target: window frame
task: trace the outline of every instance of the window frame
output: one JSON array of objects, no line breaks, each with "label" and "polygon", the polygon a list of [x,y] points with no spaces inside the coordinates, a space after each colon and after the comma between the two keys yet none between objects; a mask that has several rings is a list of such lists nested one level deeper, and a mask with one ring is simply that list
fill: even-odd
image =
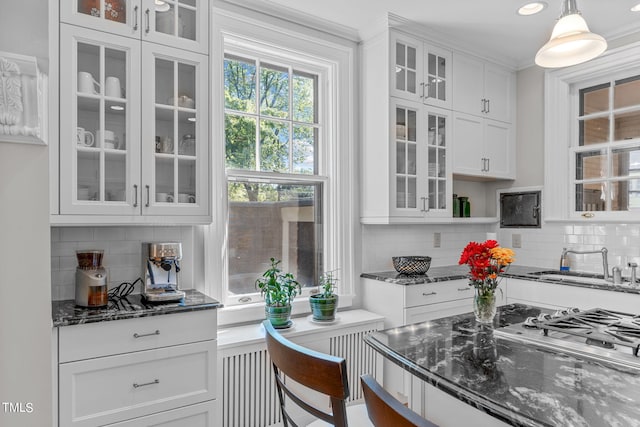
[{"label": "window frame", "polygon": [[[579,95],[577,87],[587,87],[602,83],[640,74],[640,43],[611,50],[598,58],[580,65],[545,72],[544,87],[544,163],[545,173],[544,177],[545,195],[545,221],[589,221],[622,222],[638,222],[636,211],[575,211],[575,156],[579,135],[579,128],[577,119],[579,111]],[[612,143],[608,143],[589,146],[595,149]]]},{"label": "window frame", "polygon": [[[303,65],[293,69],[304,71],[323,68],[318,85],[325,87],[323,110],[323,124],[325,143],[317,155],[318,175],[293,174],[296,179],[305,180],[322,176],[325,181],[323,210],[325,233],[323,245],[324,255],[324,270],[339,270],[340,307],[352,306],[354,296],[354,282],[358,280],[360,261],[355,255],[359,199],[353,197],[352,189],[357,188],[356,131],[354,108],[356,102],[357,84],[354,74],[356,68],[357,48],[355,43],[330,37],[318,37],[320,32],[288,23],[261,16],[261,20],[227,11],[219,11],[214,16],[213,52],[211,56],[212,84],[212,158],[213,225],[203,227],[204,265],[204,292],[224,302],[225,295],[222,284],[227,282],[227,183],[227,172],[225,168],[224,119],[224,97],[219,92],[225,88],[223,71],[225,48],[228,53],[258,52],[261,60],[269,62],[266,57],[271,56]],[[252,302],[248,304],[229,306],[219,310],[219,324],[234,324],[264,320],[264,303]],[[295,298],[293,306],[293,316],[311,312],[306,296]],[[254,177],[253,171],[231,171]],[[289,179],[292,174],[273,173],[279,177]]]}]

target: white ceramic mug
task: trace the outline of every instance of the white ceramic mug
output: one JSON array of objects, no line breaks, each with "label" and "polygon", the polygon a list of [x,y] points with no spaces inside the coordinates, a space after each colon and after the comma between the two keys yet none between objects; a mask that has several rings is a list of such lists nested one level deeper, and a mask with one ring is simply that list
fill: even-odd
[{"label": "white ceramic mug", "polygon": [[115,138],[111,140],[107,139],[104,140],[104,148],[109,149],[119,149],[119,140],[117,137],[113,137]]},{"label": "white ceramic mug", "polygon": [[105,81],[105,95],[109,97],[122,98],[122,91],[119,78],[118,77],[108,76]]},{"label": "white ceramic mug", "polygon": [[174,151],[174,147],[172,139],[167,137],[162,138],[161,137],[159,141],[157,136],[156,139],[156,152],[161,153],[173,153]]},{"label": "white ceramic mug", "polygon": [[77,127],[77,144],[82,146],[86,146],[89,147],[94,145],[95,141],[94,135],[90,132],[81,127]]},{"label": "white ceramic mug", "polygon": [[178,198],[178,202],[183,203],[195,203],[195,196],[192,195],[187,193],[179,193]]},{"label": "white ceramic mug", "polygon": [[171,194],[162,192],[158,192],[157,194],[156,192],[156,202],[173,202],[173,197]]},{"label": "white ceramic mug", "polygon": [[[77,86],[78,92],[93,94],[97,94],[100,89],[100,84],[96,81],[91,73],[87,72],[78,72],[77,82]],[[97,86],[98,92],[96,89]]]},{"label": "white ceramic mug", "polygon": [[108,142],[115,143],[116,139],[115,132],[108,130],[97,130],[96,133],[96,141],[98,141],[98,143],[103,143],[105,148],[111,148],[106,146],[107,141]]}]

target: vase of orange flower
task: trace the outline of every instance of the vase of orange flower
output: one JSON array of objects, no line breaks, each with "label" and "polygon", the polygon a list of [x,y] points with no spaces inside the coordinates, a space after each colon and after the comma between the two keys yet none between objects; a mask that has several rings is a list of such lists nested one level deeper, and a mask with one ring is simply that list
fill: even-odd
[{"label": "vase of orange flower", "polygon": [[477,321],[484,323],[492,323],[496,313],[496,297],[495,292],[498,287],[501,278],[500,275],[515,259],[513,250],[506,248],[500,247],[497,241],[493,240],[488,240],[482,243],[471,242],[464,248],[459,261],[460,265],[466,264],[470,267],[469,278],[470,276],[469,285],[475,287],[474,306],[474,313]]}]

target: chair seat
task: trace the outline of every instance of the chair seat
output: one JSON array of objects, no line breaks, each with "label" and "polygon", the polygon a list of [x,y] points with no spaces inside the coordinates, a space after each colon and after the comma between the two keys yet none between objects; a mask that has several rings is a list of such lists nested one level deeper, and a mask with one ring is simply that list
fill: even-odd
[{"label": "chair seat", "polygon": [[[347,406],[347,415],[348,425],[351,427],[374,427],[368,416],[367,410],[365,404],[358,404],[356,405]],[[332,425],[328,423],[321,420],[316,420],[306,427],[332,427]]]}]

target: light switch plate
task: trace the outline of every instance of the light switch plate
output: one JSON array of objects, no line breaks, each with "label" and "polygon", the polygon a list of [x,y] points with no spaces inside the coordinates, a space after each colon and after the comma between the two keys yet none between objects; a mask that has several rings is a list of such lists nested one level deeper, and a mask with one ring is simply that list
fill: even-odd
[{"label": "light switch plate", "polygon": [[512,235],[512,247],[515,248],[521,248],[522,246],[522,238],[521,234],[517,234],[515,233],[513,234]]},{"label": "light switch plate", "polygon": [[433,246],[434,248],[438,248],[441,247],[441,233],[439,232],[434,232],[433,239]]}]

